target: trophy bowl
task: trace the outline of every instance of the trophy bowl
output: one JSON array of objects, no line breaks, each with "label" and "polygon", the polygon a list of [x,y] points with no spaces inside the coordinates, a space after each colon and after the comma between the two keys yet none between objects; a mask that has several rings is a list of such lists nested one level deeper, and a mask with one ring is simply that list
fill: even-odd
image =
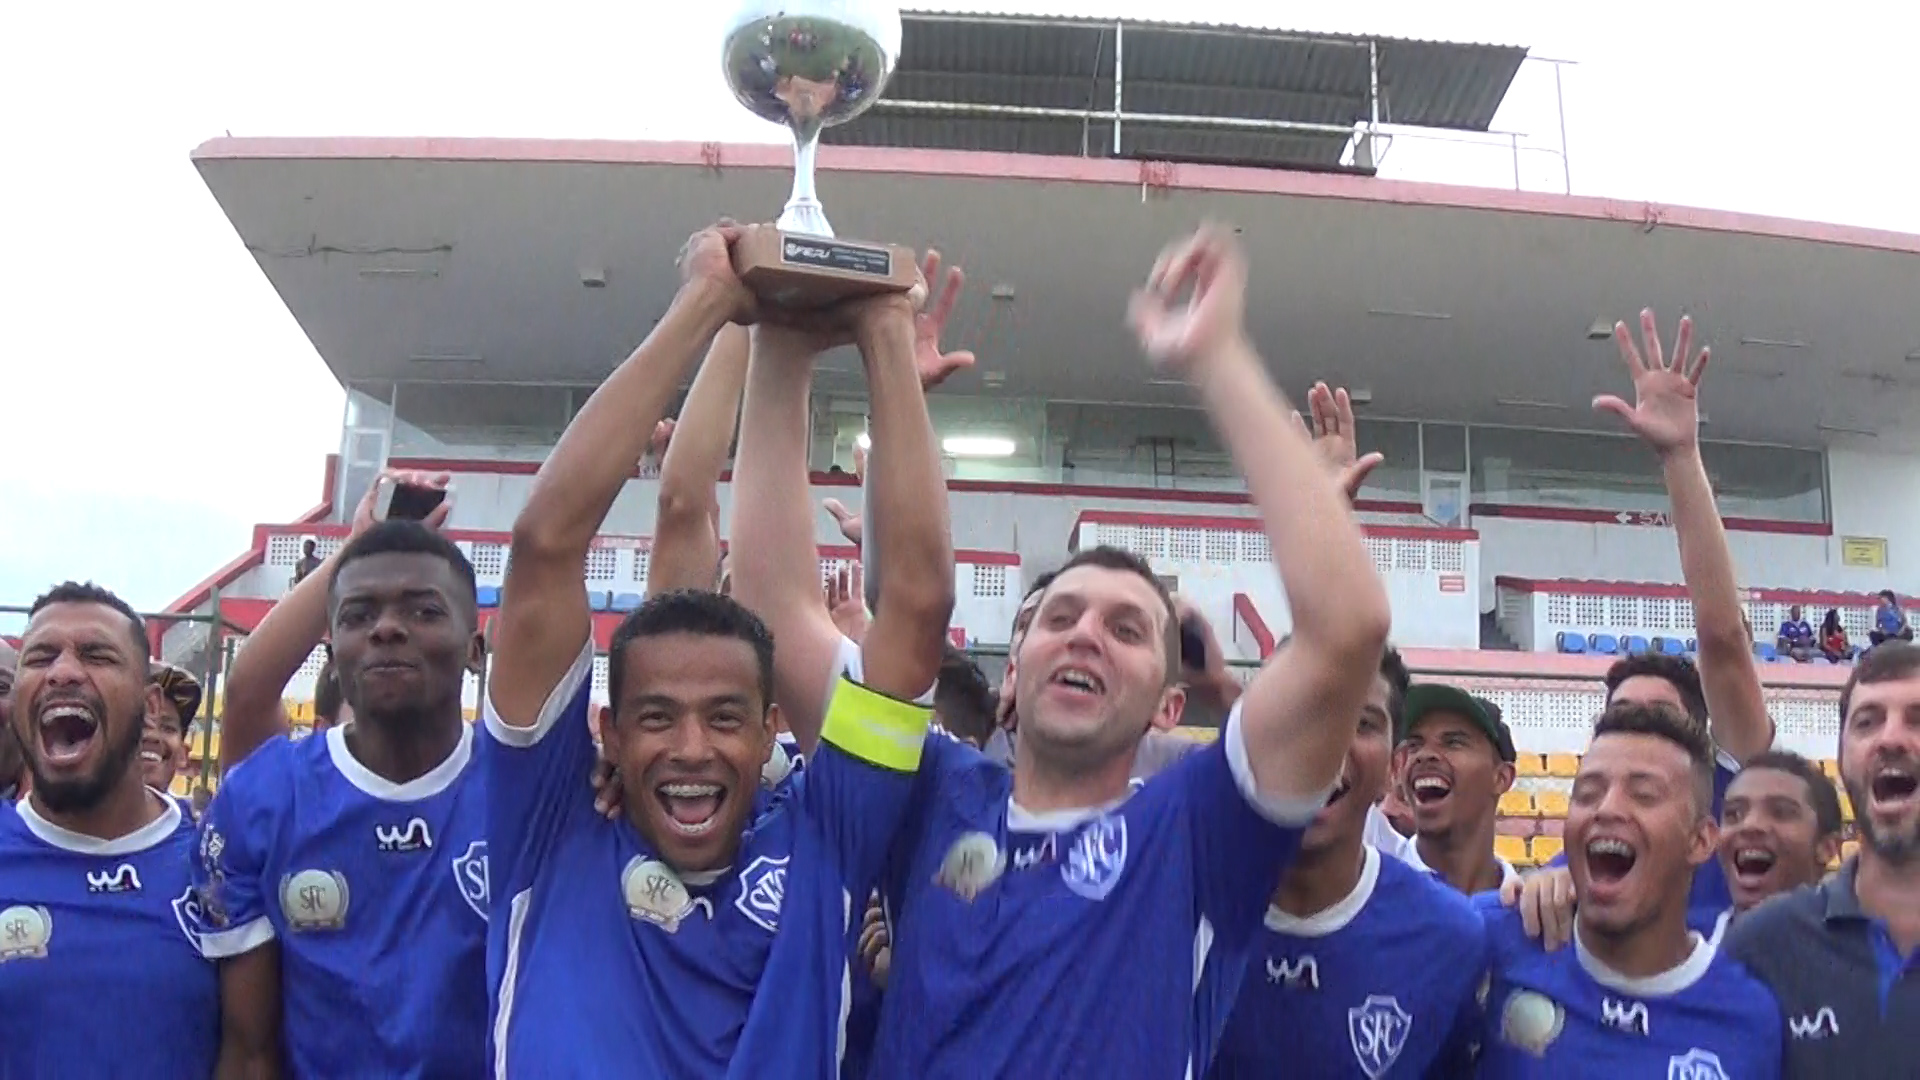
[{"label": "trophy bowl", "polygon": [[878,100],[893,72],[901,43],[902,25],[898,6],[888,0],[739,0],[727,24],[722,53],[723,74],[737,102],[758,117],[788,127],[795,152],[792,192],[770,238],[736,251],[736,266],[745,282],[766,301],[791,308],[817,307],[863,293],[908,290],[917,279],[911,248],[837,240],[815,191],[815,158],[822,129],[855,119]]}]

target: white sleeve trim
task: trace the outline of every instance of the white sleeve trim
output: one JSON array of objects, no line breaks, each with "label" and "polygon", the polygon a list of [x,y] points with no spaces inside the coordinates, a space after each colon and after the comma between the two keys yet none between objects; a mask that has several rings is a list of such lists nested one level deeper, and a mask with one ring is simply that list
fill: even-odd
[{"label": "white sleeve trim", "polygon": [[1261,816],[1278,825],[1289,827],[1306,827],[1324,806],[1338,779],[1316,794],[1305,798],[1273,797],[1260,792],[1250,761],[1241,722],[1241,704],[1237,701],[1229,713],[1222,736],[1231,773],[1243,797]]},{"label": "white sleeve trim", "polygon": [[[832,670],[827,681],[827,697],[821,704],[821,716],[825,716],[830,707],[839,677],[843,675],[852,682],[865,685],[864,670],[864,659],[860,644],[849,637],[841,635]],[[930,708],[934,705],[938,685],[936,680],[925,692],[914,699],[915,704]]]},{"label": "white sleeve trim", "polygon": [[200,937],[200,951],[204,957],[214,960],[228,959],[248,953],[275,940],[276,934],[268,916],[262,915],[243,925],[214,933],[203,933]]},{"label": "white sleeve trim", "polygon": [[523,749],[531,747],[545,737],[565,712],[580,689],[591,676],[595,653],[593,639],[590,632],[580,654],[571,667],[549,693],[533,727],[518,727],[509,725],[501,719],[491,697],[491,686],[484,697],[482,716],[488,732],[497,740],[506,745]]}]

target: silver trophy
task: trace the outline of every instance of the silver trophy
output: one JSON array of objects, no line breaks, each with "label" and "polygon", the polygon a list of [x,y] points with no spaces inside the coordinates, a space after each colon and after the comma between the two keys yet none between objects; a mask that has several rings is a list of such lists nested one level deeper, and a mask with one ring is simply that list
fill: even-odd
[{"label": "silver trophy", "polygon": [[815,158],[822,128],[850,121],[870,108],[879,98],[895,67],[903,29],[898,6],[885,0],[741,0],[728,24],[723,53],[723,73],[738,102],[757,116],[789,127],[795,148],[795,172],[791,195],[775,226],[783,232],[823,238],[835,236],[815,192]]}]

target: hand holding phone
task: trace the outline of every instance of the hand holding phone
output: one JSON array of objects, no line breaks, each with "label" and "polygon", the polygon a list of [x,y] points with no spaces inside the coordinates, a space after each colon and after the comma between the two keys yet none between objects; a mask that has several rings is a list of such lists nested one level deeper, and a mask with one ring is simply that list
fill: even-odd
[{"label": "hand holding phone", "polygon": [[445,504],[450,504],[451,492],[444,486],[408,482],[391,475],[384,475],[379,479],[373,509],[373,516],[376,521],[395,520],[425,521]]}]

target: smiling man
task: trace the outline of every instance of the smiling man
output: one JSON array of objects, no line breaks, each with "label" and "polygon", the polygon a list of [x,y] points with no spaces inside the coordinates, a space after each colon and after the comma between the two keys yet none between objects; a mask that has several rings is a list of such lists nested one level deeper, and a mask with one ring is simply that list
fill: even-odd
[{"label": "smiling man", "polygon": [[1774,998],[1743,966],[1722,956],[1686,922],[1692,869],[1713,857],[1713,754],[1704,729],[1666,707],[1622,704],[1602,713],[1573,785],[1565,837],[1577,906],[1572,944],[1547,952],[1525,935],[1519,915],[1488,893],[1475,899],[1488,923],[1492,958],[1480,1076],[1492,1078],[1657,1075],[1748,1080],[1779,1075],[1780,1018]]},{"label": "smiling man", "polygon": [[[140,755],[144,776],[149,787],[168,794],[174,781],[188,765],[188,733],[201,705],[202,693],[199,681],[178,665],[163,661],[153,663],[152,681],[159,692],[156,710],[149,715]],[[192,804],[184,799],[177,799],[190,813]]]},{"label": "smiling man", "polygon": [[158,1080],[204,1080],[213,1074],[220,1044],[216,976],[184,914],[192,904],[187,865],[194,833],[175,802],[147,788],[137,756],[155,690],[150,684],[148,639],[141,619],[124,601],[102,588],[68,582],[34,602],[22,641],[9,723],[33,777],[32,792],[17,808],[0,807],[0,1077],[136,1076]]},{"label": "smiling man", "polygon": [[208,808],[194,864],[208,953],[220,957],[224,1054],[256,1076],[273,1076],[284,1059],[295,1076],[463,1077],[485,1075],[487,869],[484,781],[461,705],[462,679],[479,654],[474,570],[456,545],[417,521],[373,524],[330,559],[329,618],[333,657],[355,720],[297,743],[276,735],[230,772]]},{"label": "smiling man", "polygon": [[1750,759],[1728,787],[1723,800],[1718,858],[1732,893],[1732,906],[1715,927],[1716,939],[1730,917],[1749,911],[1770,897],[1822,881],[1842,842],[1843,816],[1834,784],[1807,759],[1789,751],[1772,750]]},{"label": "smiling man", "polygon": [[1283,877],[1255,942],[1256,958],[1249,968],[1209,1076],[1217,1080],[1276,1077],[1370,1080],[1384,1076],[1462,1075],[1470,1066],[1478,1019],[1475,996],[1486,968],[1486,930],[1470,902],[1444,882],[1376,849],[1366,838],[1369,809],[1388,787],[1394,732],[1409,680],[1398,652],[1388,649],[1368,696],[1339,784],[1302,839],[1299,856]]}]

